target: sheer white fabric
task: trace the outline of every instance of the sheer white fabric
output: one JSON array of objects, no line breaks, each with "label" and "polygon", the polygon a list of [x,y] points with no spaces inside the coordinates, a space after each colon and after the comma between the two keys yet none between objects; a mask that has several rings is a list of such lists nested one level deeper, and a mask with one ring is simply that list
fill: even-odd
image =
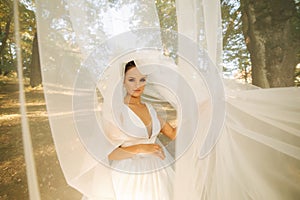
[{"label": "sheer white fabric", "polygon": [[[145,73],[151,74],[150,78],[154,83],[157,92],[147,91],[152,96],[169,101],[177,110],[179,130],[176,145],[175,177],[171,179],[171,165],[167,169],[167,178],[160,182],[165,188],[161,196],[173,196],[173,199],[207,199],[211,200],[222,199],[297,199],[300,195],[299,185],[300,179],[300,92],[297,88],[260,89],[253,86],[239,84],[234,81],[224,80],[225,92],[213,89],[222,88],[217,76],[206,76],[207,71],[194,69],[189,61],[182,58],[201,58],[203,67],[219,66],[221,54],[220,5],[219,0],[182,0],[176,1],[177,18],[179,35],[178,42],[178,50],[180,54],[177,65],[160,56],[161,43],[159,34],[159,22],[154,1],[119,1],[113,4],[108,1],[67,1],[37,1],[37,17],[44,85],[48,112],[53,136],[62,169],[69,184],[81,192],[89,199],[116,199],[116,193],[126,189],[113,183],[112,173],[120,173],[108,167],[110,163],[106,159],[106,154],[124,141],[105,140],[96,133],[105,132],[106,127],[118,134],[119,127],[114,124],[106,126],[121,109],[108,103],[122,97],[120,86],[122,74],[121,64],[133,58],[139,60],[138,65],[145,67]],[[97,107],[95,87],[107,101],[101,107]],[[184,54],[190,39],[197,45],[190,57]],[[225,124],[216,112],[222,114],[223,106],[215,107],[216,102],[225,102]],[[114,98],[116,93],[105,89],[107,85],[120,91],[118,98]],[[169,184],[174,185],[174,192],[169,192]],[[97,54],[110,56],[96,59]],[[138,47],[151,47],[150,52]],[[112,111],[110,115],[101,115],[105,111]],[[217,126],[210,127],[217,117]],[[125,182],[130,175],[123,173]],[[204,46],[207,52],[197,51]],[[153,190],[157,190],[156,184],[152,184]],[[215,84],[210,80],[216,77]],[[121,54],[125,48],[128,52]],[[166,78],[173,80],[163,82]],[[180,35],[188,36],[188,40]],[[216,70],[209,73],[217,74]],[[211,59],[206,59],[207,53]],[[84,137],[79,134],[85,132]],[[96,49],[100,46],[106,48]]]},{"label": "sheer white fabric", "polygon": [[[186,154],[176,162],[175,199],[275,199],[295,199],[299,198],[300,190],[296,187],[300,179],[298,171],[300,164],[299,157],[300,109],[299,105],[300,95],[300,90],[295,88],[261,89],[254,86],[241,84],[231,80],[225,80],[226,116],[221,138],[211,153],[203,159],[196,159],[200,152],[199,148],[203,139],[200,134]],[[219,1],[195,1],[189,1],[177,1],[177,14],[180,18],[178,26],[179,32],[187,35],[195,41],[201,38],[197,30],[204,30],[206,36],[212,34],[212,37],[206,37],[208,48],[209,55],[220,55],[216,46],[221,38],[212,39],[219,34],[220,12]],[[191,20],[189,16],[195,16],[199,11],[196,6],[186,9],[187,5],[200,5],[201,3],[204,9],[204,20],[206,25],[203,27]],[[206,117],[199,119],[209,126],[208,116],[210,116],[213,108],[208,104],[202,104],[200,109]],[[200,132],[205,132],[209,127],[202,126]],[[218,63],[218,58],[211,56],[213,62]],[[194,35],[189,34],[196,31]]]}]

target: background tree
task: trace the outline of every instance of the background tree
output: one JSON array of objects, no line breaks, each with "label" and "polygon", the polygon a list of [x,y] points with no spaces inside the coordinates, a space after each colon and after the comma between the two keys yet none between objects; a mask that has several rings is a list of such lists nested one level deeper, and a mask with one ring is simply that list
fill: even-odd
[{"label": "background tree", "polygon": [[1,0],[0,7],[0,43],[0,74],[6,74],[13,69],[14,64],[12,51],[11,46],[12,30],[13,13],[12,6],[12,1],[8,0]]},{"label": "background tree", "polygon": [[[223,37],[224,55],[223,53],[225,75],[227,73],[231,74],[235,73],[236,77],[252,83],[261,87],[267,87],[290,86],[294,85],[294,80],[300,80],[299,68],[295,71],[295,67],[299,60],[300,37],[299,0],[275,0],[271,1],[265,0],[258,1],[252,0],[221,0],[222,6]],[[32,86],[38,85],[41,81],[40,68],[38,58],[37,40],[34,41],[36,30],[33,0],[20,0],[20,8],[21,40],[24,71],[26,76],[30,77]],[[7,73],[15,70],[16,55],[13,30],[14,28],[12,6],[12,0],[0,0],[0,74]],[[175,0],[157,0],[156,3],[160,20],[161,27],[165,30],[177,31]],[[176,38],[172,41],[165,40],[168,36],[162,35],[163,42],[165,49],[165,53],[168,54],[168,50],[175,53],[177,47]]]},{"label": "background tree", "polygon": [[[39,62],[35,61],[38,56],[37,45],[33,43],[36,30],[36,26],[34,8],[33,2],[29,0],[20,1],[19,6],[20,34],[21,42],[22,62],[24,70],[25,76],[32,78],[32,86],[35,86],[41,83],[41,76]],[[8,75],[11,72],[16,72],[15,64],[16,62],[16,44],[14,39],[13,6],[13,0],[1,0],[0,7],[0,70],[0,74]],[[35,51],[32,50],[35,49]]]},{"label": "background tree", "polygon": [[38,58],[37,39],[35,42],[36,28],[36,22],[35,17],[34,6],[33,1],[25,0],[21,1],[20,0],[19,7],[20,15],[19,17],[21,29],[20,36],[21,36],[22,56],[22,61],[24,70],[26,77],[30,77],[30,84],[33,88],[34,87],[38,85],[41,84],[41,76],[39,62],[36,61],[36,55]]},{"label": "background tree", "polygon": [[241,16],[241,12],[240,5],[238,0],[221,0],[222,23],[223,37],[223,68],[224,76],[234,77],[242,80],[247,83],[251,83],[251,64],[249,51],[247,49],[244,38],[241,23],[242,23]]},{"label": "background tree", "polygon": [[164,51],[165,54],[171,57],[176,60],[177,56],[174,52],[178,51],[177,50],[177,37],[170,34],[168,34],[168,32],[177,31],[177,24],[176,17],[177,19],[176,12],[176,5],[175,0],[157,0],[155,1],[161,28],[162,30],[163,28],[164,32],[162,32],[162,40]]},{"label": "background tree", "polygon": [[30,64],[30,83],[31,87],[35,87],[41,84],[42,82],[41,69],[39,55],[38,42],[37,33],[35,33],[35,34],[32,46],[32,54]]},{"label": "background tree", "polygon": [[241,4],[242,19],[243,31],[247,47],[250,53],[252,68],[252,84],[265,88],[274,87],[294,86],[295,68],[299,60],[299,48],[300,44],[299,25],[299,13],[297,13],[296,4],[295,0],[262,0],[258,1],[254,0],[240,0]]}]

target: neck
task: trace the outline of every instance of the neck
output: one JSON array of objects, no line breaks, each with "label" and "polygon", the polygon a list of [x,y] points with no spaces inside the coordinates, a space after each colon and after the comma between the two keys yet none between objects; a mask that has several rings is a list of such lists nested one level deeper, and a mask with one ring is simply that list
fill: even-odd
[{"label": "neck", "polygon": [[128,94],[127,94],[124,99],[124,103],[127,104],[132,104],[137,105],[141,104],[141,100],[140,96],[138,97],[134,97]]}]

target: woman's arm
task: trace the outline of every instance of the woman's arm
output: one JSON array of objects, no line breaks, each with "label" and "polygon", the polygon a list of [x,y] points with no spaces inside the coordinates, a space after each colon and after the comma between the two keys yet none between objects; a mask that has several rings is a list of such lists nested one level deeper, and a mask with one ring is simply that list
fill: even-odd
[{"label": "woman's arm", "polygon": [[161,124],[162,127],[161,132],[172,140],[175,140],[176,136],[177,129],[172,127],[169,123],[164,121],[160,118],[159,119],[159,120]]},{"label": "woman's arm", "polygon": [[131,158],[137,154],[142,153],[147,153],[152,154],[162,159],[166,158],[165,157],[164,153],[160,145],[156,144],[136,144],[138,145],[134,145],[125,147],[119,147],[114,150],[108,155],[108,159],[111,160],[120,160],[124,159]]},{"label": "woman's arm", "polygon": [[119,147],[115,149],[108,155],[108,159],[111,160],[120,160],[133,157],[135,155],[139,152],[138,151],[139,146],[137,145],[132,145],[134,146],[123,147]]}]

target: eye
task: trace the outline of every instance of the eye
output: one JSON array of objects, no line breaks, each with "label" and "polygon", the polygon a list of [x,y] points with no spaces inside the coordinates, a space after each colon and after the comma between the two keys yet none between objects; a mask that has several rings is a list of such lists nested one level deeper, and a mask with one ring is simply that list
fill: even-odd
[{"label": "eye", "polygon": [[134,82],[136,80],[133,78],[129,78],[128,81],[130,82]]},{"label": "eye", "polygon": [[140,82],[146,82],[146,78],[142,78],[141,80],[140,78]]}]

